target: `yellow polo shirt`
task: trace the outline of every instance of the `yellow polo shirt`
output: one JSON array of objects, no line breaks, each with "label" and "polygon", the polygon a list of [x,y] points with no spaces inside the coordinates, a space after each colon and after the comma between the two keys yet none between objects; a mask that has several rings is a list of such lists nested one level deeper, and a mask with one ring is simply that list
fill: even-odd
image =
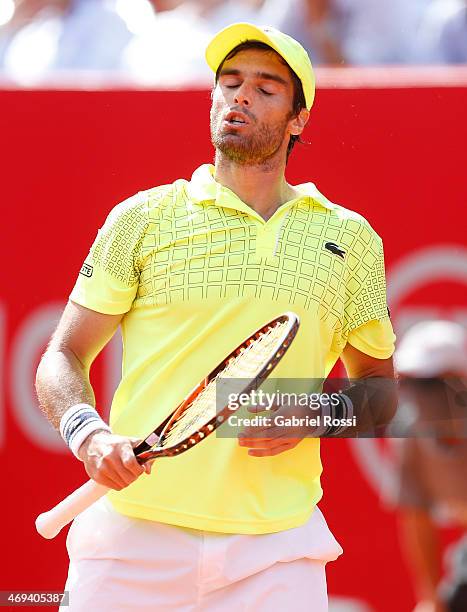
[{"label": "yellow polo shirt", "polygon": [[[289,310],[297,313],[302,323],[294,343],[274,373],[274,378],[320,379],[327,376],[347,342],[376,358],[388,358],[393,352],[395,339],[387,312],[382,241],[363,217],[329,201],[310,183],[295,187],[303,195],[281,206],[268,221],[214,179],[214,167],[206,164],[195,171],[191,181],[182,180],[142,192],[115,207],[99,231],[69,299],[95,311],[111,314],[126,313],[121,324],[124,347],[122,379],[111,406],[110,425],[115,433],[143,438],[163,420],[196,384],[243,339],[267,321]],[[295,527],[305,522],[323,494],[320,484],[321,465],[318,439],[305,439],[292,450],[267,458],[250,457],[235,439],[213,435],[190,451],[174,458],[157,460],[150,476],[144,475],[121,492],[111,491],[109,497],[116,510],[126,515],[204,530],[237,533],[267,533]]]}]

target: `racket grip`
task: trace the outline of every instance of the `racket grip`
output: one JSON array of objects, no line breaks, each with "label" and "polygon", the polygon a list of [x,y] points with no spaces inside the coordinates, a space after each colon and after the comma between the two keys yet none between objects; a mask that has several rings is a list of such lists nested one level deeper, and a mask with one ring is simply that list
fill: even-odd
[{"label": "racket grip", "polygon": [[61,530],[65,526],[70,522],[78,515],[106,494],[110,489],[100,484],[91,479],[60,502],[53,508],[47,512],[40,514],[35,521],[36,528],[39,534],[48,539],[54,538]]}]

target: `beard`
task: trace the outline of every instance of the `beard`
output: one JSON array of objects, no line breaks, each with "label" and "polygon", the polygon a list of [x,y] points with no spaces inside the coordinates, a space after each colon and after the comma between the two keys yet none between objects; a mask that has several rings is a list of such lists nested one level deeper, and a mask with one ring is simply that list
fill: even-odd
[{"label": "beard", "polygon": [[282,122],[273,124],[262,122],[254,122],[250,123],[251,134],[242,134],[240,129],[225,127],[223,123],[223,113],[212,108],[210,118],[211,140],[214,147],[232,161],[241,165],[258,165],[266,162],[275,156],[282,147],[286,133],[286,128],[290,117],[286,117]]}]

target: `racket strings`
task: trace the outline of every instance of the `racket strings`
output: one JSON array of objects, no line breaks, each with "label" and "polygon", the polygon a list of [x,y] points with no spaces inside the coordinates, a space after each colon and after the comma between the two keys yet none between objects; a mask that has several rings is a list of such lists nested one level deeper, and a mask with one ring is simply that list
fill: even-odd
[{"label": "racket strings", "polygon": [[[226,364],[193,401],[167,433],[162,442],[161,447],[174,446],[198,431],[210,420],[216,416],[216,399],[220,397],[227,398],[227,393],[241,392],[246,386],[245,379],[250,380],[256,377],[280,347],[279,341],[283,338],[285,329],[289,326],[287,321],[279,322],[242,347],[237,355],[231,358]],[[235,378],[239,381],[236,390],[234,384]]]}]

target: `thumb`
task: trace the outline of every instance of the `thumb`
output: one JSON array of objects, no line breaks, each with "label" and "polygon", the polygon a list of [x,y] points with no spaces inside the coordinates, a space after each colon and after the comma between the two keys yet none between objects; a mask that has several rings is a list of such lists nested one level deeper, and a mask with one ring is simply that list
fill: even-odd
[{"label": "thumb", "polygon": [[154,460],[150,460],[150,461],[145,462],[142,467],[144,468],[144,470],[148,475],[151,474],[152,466],[154,462]]},{"label": "thumb", "polygon": [[257,414],[255,413],[261,412],[265,409],[260,406],[254,405],[248,405],[247,408],[248,412]]},{"label": "thumb", "polygon": [[[130,437],[128,438],[133,448],[137,447],[143,440],[143,439],[135,437]],[[142,466],[146,474],[150,474],[151,472],[153,460],[152,461],[148,461],[142,464]]]},{"label": "thumb", "polygon": [[269,406],[259,404],[253,405],[255,404],[251,404],[247,406],[247,410],[252,413],[256,413],[267,412],[277,409],[275,405]]},{"label": "thumb", "polygon": [[138,444],[142,442],[143,440],[140,438],[129,436],[128,439],[130,442],[133,448],[135,448]]},{"label": "thumb", "polygon": [[268,412],[275,412],[281,408],[281,407],[278,403],[274,403],[271,405],[248,405],[247,407],[248,411],[253,413]]}]

